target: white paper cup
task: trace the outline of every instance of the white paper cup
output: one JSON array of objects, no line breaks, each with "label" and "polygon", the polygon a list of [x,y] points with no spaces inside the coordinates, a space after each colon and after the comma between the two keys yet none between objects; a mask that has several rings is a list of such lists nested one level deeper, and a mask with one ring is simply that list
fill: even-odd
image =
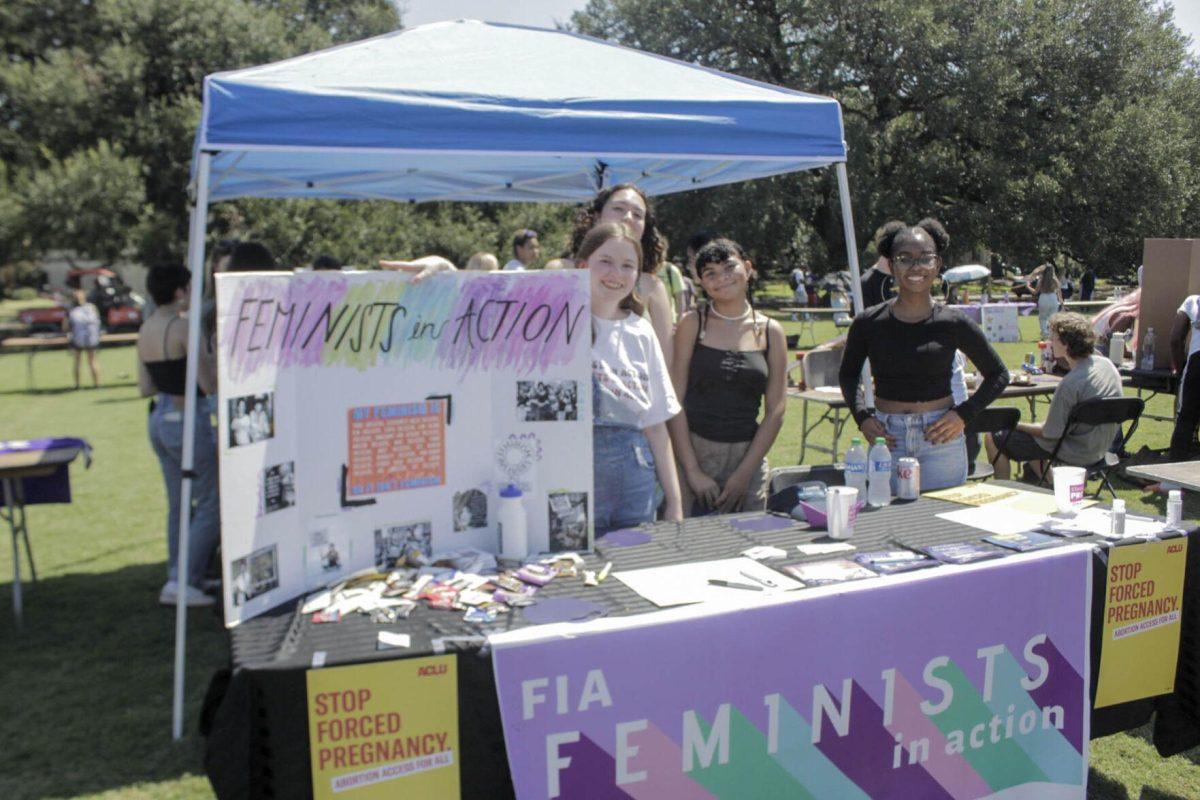
[{"label": "white paper cup", "polygon": [[829,537],[836,539],[848,539],[853,537],[855,519],[857,515],[858,489],[853,487],[835,486],[829,488],[826,495],[827,527]]},{"label": "white paper cup", "polygon": [[1056,505],[1060,513],[1073,514],[1080,510],[1084,496],[1086,485],[1086,470],[1080,467],[1064,466],[1052,467],[1052,473]]}]

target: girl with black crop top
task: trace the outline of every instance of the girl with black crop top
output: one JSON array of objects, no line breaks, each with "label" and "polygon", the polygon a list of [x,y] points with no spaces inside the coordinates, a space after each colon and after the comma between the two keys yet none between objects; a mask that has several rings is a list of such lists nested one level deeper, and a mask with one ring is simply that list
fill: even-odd
[{"label": "girl with black crop top", "polygon": [[[959,311],[935,304],[931,293],[949,238],[939,221],[927,219],[912,227],[906,226],[880,241],[880,254],[890,259],[896,281],[897,298],[858,314],[850,328],[839,376],[842,393],[864,435],[871,441],[880,436],[886,439],[893,458],[916,457],[921,464],[921,491],[958,486],[966,480],[967,466],[964,426],[1001,394],[1009,380],[1007,369],[978,326]],[[956,406],[950,388],[956,350],[961,350],[976,366],[984,378],[974,394]],[[869,357],[876,399],[874,412],[857,396],[863,365]]]},{"label": "girl with black crop top", "polygon": [[[766,508],[766,456],[782,426],[786,395],[786,339],[780,324],[755,311],[748,300],[748,285],[754,268],[739,245],[724,238],[705,245],[696,256],[695,269],[710,304],[682,316],[676,329],[672,381],[685,410],[667,423],[680,467],[684,513],[693,515],[716,511]],[[765,398],[765,411],[761,423],[757,417]]]},{"label": "girl with black crop top", "polygon": [[[155,397],[147,424],[150,442],[159,460],[168,502],[167,535],[168,552],[167,579],[160,593],[159,602],[172,606],[181,595],[188,606],[211,605],[214,599],[204,592],[204,578],[208,561],[217,547],[219,535],[219,507],[217,481],[217,446],[206,403],[199,402],[192,437],[193,454],[190,510],[183,507],[181,494],[184,435],[184,396],[186,392],[188,288],[191,274],[181,266],[153,266],[147,275],[146,286],[157,307],[140,328],[137,346],[139,386],[142,396]],[[187,576],[178,574],[180,515],[190,512]],[[204,357],[199,359],[198,384],[208,392],[215,391],[215,375]]]}]

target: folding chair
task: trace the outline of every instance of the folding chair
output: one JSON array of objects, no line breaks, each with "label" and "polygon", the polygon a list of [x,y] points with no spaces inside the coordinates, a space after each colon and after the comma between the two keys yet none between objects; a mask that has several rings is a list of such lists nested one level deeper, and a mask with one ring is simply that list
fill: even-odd
[{"label": "folding chair", "polygon": [[[1139,398],[1095,398],[1081,403],[1072,410],[1065,425],[1064,436],[1058,440],[1048,462],[1049,466],[1062,465],[1080,466],[1087,470],[1087,479],[1098,477],[1102,480],[1093,497],[1098,499],[1103,488],[1108,488],[1114,499],[1118,496],[1109,479],[1109,472],[1121,464],[1122,458],[1117,454],[1126,452],[1126,446],[1137,428],[1138,422],[1144,410],[1145,402]],[[1089,465],[1073,464],[1057,457],[1063,441],[1084,426],[1091,427],[1104,424],[1115,424],[1122,426],[1127,422],[1132,423],[1119,436],[1115,451],[1111,449],[1099,460]],[[1050,469],[1043,472],[1039,485],[1045,485]]]},{"label": "folding chair", "polygon": [[[798,462],[803,463],[806,449],[810,448],[829,454],[831,459],[836,460],[838,456],[838,441],[843,428],[847,421],[852,418],[846,409],[844,403],[839,399],[834,403],[822,402],[825,408],[824,412],[809,425],[808,414],[810,400],[802,396],[801,445]],[[844,350],[840,348],[809,351],[800,364],[805,388],[809,390],[824,386],[836,386]],[[824,421],[832,422],[833,429],[833,440],[831,449],[808,443],[808,435]]]},{"label": "folding chair", "polygon": [[[992,433],[998,447],[1002,447],[1006,439],[1015,429],[1020,419],[1020,409],[1008,407],[989,407],[980,412],[965,430],[965,435],[969,437]],[[989,459],[987,463],[981,465],[971,459],[968,466],[975,469],[968,474],[968,480],[985,480],[994,476],[995,472],[994,467],[995,459]],[[973,449],[978,453],[978,448],[972,448],[968,443],[968,454]]]}]

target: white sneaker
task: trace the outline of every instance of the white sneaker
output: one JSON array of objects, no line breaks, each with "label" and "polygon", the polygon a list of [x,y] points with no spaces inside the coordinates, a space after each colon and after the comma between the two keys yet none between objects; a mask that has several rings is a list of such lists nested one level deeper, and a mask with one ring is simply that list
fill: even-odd
[{"label": "white sneaker", "polygon": [[[200,590],[188,584],[184,598],[186,607],[198,607],[211,606],[214,602],[214,598],[205,594]],[[160,593],[159,600],[160,604],[171,606],[176,605],[178,597],[179,587],[177,581],[172,580],[165,583]]]}]

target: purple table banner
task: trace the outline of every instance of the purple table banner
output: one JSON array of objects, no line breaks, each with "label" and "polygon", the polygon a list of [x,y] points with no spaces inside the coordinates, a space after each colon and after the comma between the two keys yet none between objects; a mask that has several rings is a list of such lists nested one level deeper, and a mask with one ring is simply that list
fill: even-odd
[{"label": "purple table banner", "polygon": [[518,798],[658,799],[835,798],[839,800],[894,798],[1085,800],[1087,775],[1091,556],[1088,546],[1075,545],[981,564],[937,569],[730,603],[695,605],[638,616],[527,628],[490,637],[507,751]]}]

